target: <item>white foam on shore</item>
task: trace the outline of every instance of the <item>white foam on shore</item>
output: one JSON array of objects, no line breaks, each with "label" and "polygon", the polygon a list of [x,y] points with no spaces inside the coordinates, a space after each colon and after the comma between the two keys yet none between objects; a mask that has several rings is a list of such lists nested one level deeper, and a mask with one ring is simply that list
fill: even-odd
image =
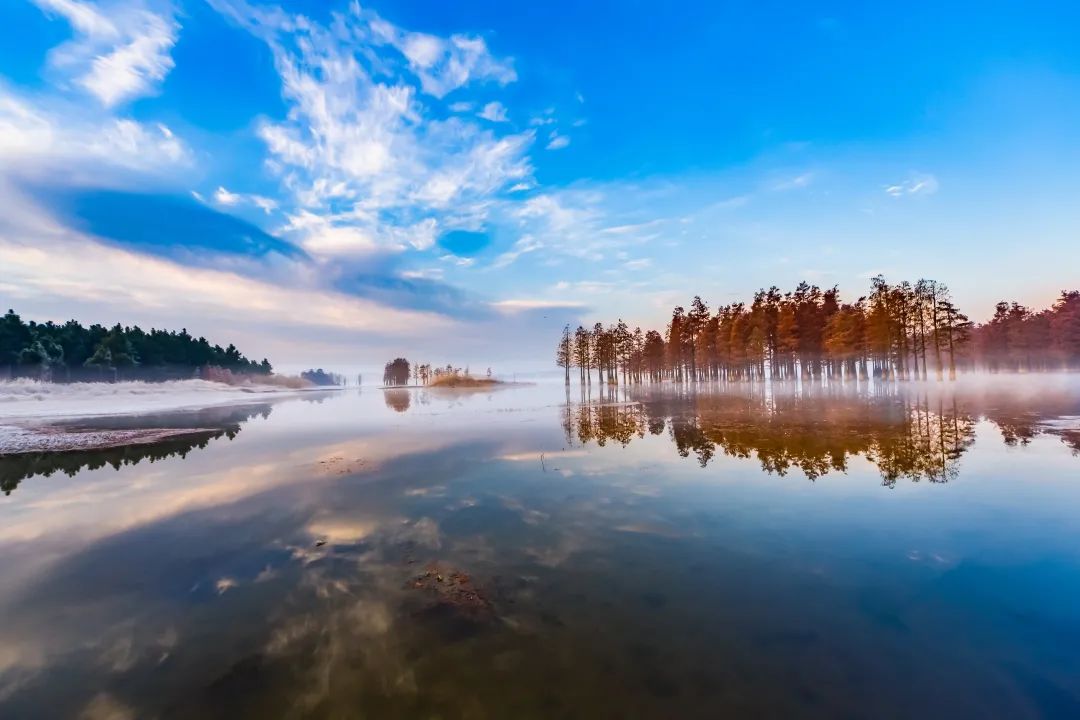
[{"label": "white foam on shore", "polygon": [[34,380],[20,379],[0,382],[0,420],[11,420],[41,418],[78,417],[137,414],[203,407],[224,404],[235,404],[261,401],[271,396],[293,394],[305,391],[264,385],[233,386],[204,380],[188,380],[160,382],[75,383],[67,384],[38,382]]}]

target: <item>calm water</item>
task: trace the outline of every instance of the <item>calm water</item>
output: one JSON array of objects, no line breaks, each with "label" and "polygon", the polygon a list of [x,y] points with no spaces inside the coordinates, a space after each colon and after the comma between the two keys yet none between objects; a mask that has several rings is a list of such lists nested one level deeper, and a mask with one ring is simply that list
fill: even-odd
[{"label": "calm water", "polygon": [[0,718],[362,718],[887,717],[1080,718],[1080,391],[1061,379],[1039,388],[1012,378],[996,391],[833,387],[633,390],[589,397],[542,385],[475,393],[353,391],[191,413],[108,421],[107,426],[198,427],[208,431],[152,447],[0,460]]}]

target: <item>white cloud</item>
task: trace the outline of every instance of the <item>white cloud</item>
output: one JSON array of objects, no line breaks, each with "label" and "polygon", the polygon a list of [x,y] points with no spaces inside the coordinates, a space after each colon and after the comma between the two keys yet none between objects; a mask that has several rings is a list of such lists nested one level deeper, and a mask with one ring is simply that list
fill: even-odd
[{"label": "white cloud", "polygon": [[570,145],[570,140],[568,136],[560,135],[556,132],[553,132],[550,137],[548,144],[546,145],[546,149],[551,150],[557,150],[565,148]]},{"label": "white cloud", "polygon": [[552,309],[582,309],[586,306],[581,302],[538,299],[508,299],[491,303],[492,308],[506,314],[513,314],[525,311],[530,311]]},{"label": "white cloud", "polygon": [[474,107],[474,103],[466,101],[460,101],[449,104],[449,108],[452,112],[463,113],[471,112]]},{"label": "white cloud", "polygon": [[898,184],[890,185],[885,187],[885,192],[893,197],[899,197],[911,195],[931,195],[937,192],[939,188],[939,184],[936,178],[930,174],[914,174],[906,180]]},{"label": "white cloud", "polygon": [[804,188],[809,186],[815,178],[815,174],[811,172],[805,172],[797,175],[779,180],[773,183],[771,187],[772,190],[780,192]]},{"label": "white cloud", "polygon": [[447,253],[440,256],[439,259],[443,262],[454,265],[458,267],[472,267],[475,263],[475,259],[471,258],[458,256],[451,253]]},{"label": "white cloud", "polygon": [[517,80],[511,61],[498,59],[491,55],[484,40],[478,37],[456,34],[446,39],[422,33],[406,32],[378,18],[372,29],[387,42],[400,50],[407,59],[410,67],[420,80],[421,87],[425,93],[441,98],[454,90],[476,81],[493,81],[501,86]]},{"label": "white cloud", "polygon": [[74,29],[82,34],[107,37],[119,35],[118,31],[111,21],[99,12],[93,4],[76,0],[31,0],[45,12],[58,14],[67,19]]},{"label": "white cloud", "polygon": [[504,122],[508,121],[507,110],[501,103],[494,101],[486,104],[478,114],[478,116],[491,122]]},{"label": "white cloud", "polygon": [[427,250],[433,246],[436,240],[438,224],[433,218],[428,218],[408,227],[399,227],[391,229],[394,235],[417,250]]},{"label": "white cloud", "polygon": [[[221,205],[228,206],[234,206],[243,203],[249,203],[269,214],[277,208],[277,201],[262,195],[233,193],[222,186],[219,186],[213,195],[215,202]],[[197,199],[201,200],[201,196],[197,193],[193,193]]]},{"label": "white cloud", "polygon": [[[511,82],[515,77],[510,63],[492,57],[482,39],[457,34],[448,38],[406,31],[355,5],[350,14],[336,16],[328,27],[278,9],[251,6],[239,0],[210,0],[212,5],[267,42],[273,53],[289,111],[284,121],[264,120],[257,130],[269,153],[267,166],[277,173],[296,206],[289,215],[300,216],[300,210],[326,218],[320,227],[309,223],[305,234],[294,222],[287,227],[296,242],[321,255],[354,254],[362,249],[425,250],[433,246],[440,228],[482,224],[494,197],[512,185],[530,180],[533,171],[527,153],[535,138],[531,132],[500,135],[471,117],[453,116],[444,120],[433,119],[423,95],[440,96],[476,81]],[[489,103],[480,114],[490,119],[506,112],[499,103]],[[466,105],[454,103],[450,109],[464,112]]]},{"label": "white cloud", "polygon": [[[366,39],[374,43],[393,46],[406,58],[409,68],[417,77],[424,92],[439,98],[472,82],[489,81],[505,85],[517,79],[511,60],[495,58],[489,51],[483,37],[455,34],[445,38],[423,33],[407,31],[381,18],[377,13],[363,9],[355,2],[352,13],[353,20],[363,26]],[[211,0],[220,3],[228,0]]]},{"label": "white cloud", "polygon": [[511,250],[503,253],[496,258],[492,265],[493,268],[503,268],[515,262],[521,255],[533,252],[543,247],[543,243],[538,241],[530,235],[526,235],[516,241]]},{"label": "white cloud", "polygon": [[642,258],[624,262],[624,267],[629,270],[640,270],[648,268],[652,266],[652,260],[649,258]]},{"label": "white cloud", "polygon": [[173,15],[171,6],[162,1],[162,12],[147,10],[147,3],[136,0],[115,0],[99,4],[86,1],[68,0],[31,0],[47,13],[60,15],[68,21],[77,36],[51,51],[49,60],[52,67],[92,94],[106,107],[112,107],[132,99],[152,93],[174,67],[171,51],[176,42],[180,27]]},{"label": "white cloud", "polygon": [[664,219],[656,219],[645,222],[606,227],[600,231],[606,234],[623,235],[633,234],[643,230],[654,228],[664,223]]},{"label": "white cloud", "polygon": [[273,199],[258,195],[249,195],[250,200],[254,205],[268,214],[277,208],[277,202]]},{"label": "white cloud", "polygon": [[548,108],[541,114],[530,119],[530,125],[537,127],[553,124],[557,121],[554,115],[554,108]]},{"label": "white cloud", "polygon": [[[315,213],[302,209],[294,214],[287,214],[287,224],[280,231],[298,237],[302,247],[309,252],[316,254],[323,254],[352,256],[371,253],[380,249],[380,245],[370,231],[354,224],[335,221],[334,217]],[[395,244],[388,249],[397,250],[404,249],[400,244]]]},{"label": "white cloud", "polygon": [[169,167],[185,164],[190,158],[185,144],[163,124],[146,125],[129,119],[117,118],[92,112],[79,112],[70,106],[59,104],[51,109],[12,94],[0,87],[0,174],[16,173],[35,175],[62,173],[65,180],[72,180],[85,173],[101,180],[103,171],[115,169],[157,173]]},{"label": "white cloud", "polygon": [[279,285],[220,270],[191,267],[99,243],[87,237],[55,226],[32,229],[1,225],[0,230],[0,266],[4,267],[3,280],[4,294],[22,302],[59,301],[67,307],[77,306],[87,311],[127,318],[133,308],[161,323],[172,317],[177,324],[195,317],[213,317],[223,322],[256,323],[272,326],[313,326],[340,330],[371,331],[399,335],[450,326],[451,320],[441,315],[390,308],[368,300],[321,289]]},{"label": "white cloud", "polygon": [[612,292],[615,288],[615,284],[611,282],[595,281],[580,281],[572,284],[572,289],[577,292],[591,294],[604,294]]},{"label": "white cloud", "polygon": [[435,268],[427,268],[404,271],[399,274],[404,279],[442,280],[444,273],[444,268],[433,267]]},{"label": "white cloud", "polygon": [[228,206],[235,205],[241,201],[241,196],[237,194],[229,192],[225,187],[219,186],[214,194],[214,198],[217,203]]}]

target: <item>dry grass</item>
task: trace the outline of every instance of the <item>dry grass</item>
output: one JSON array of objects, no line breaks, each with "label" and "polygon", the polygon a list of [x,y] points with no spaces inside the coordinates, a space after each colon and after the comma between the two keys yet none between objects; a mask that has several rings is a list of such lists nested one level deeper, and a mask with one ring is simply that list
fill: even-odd
[{"label": "dry grass", "polygon": [[297,376],[289,376],[274,374],[267,375],[259,374],[235,373],[227,369],[210,366],[203,371],[203,379],[239,387],[256,385],[277,387],[288,389],[300,389],[312,387],[312,383],[307,380]]},{"label": "dry grass", "polygon": [[491,378],[477,378],[470,375],[460,374],[448,374],[437,377],[428,383],[428,387],[439,388],[467,388],[486,387],[501,384],[501,381]]}]

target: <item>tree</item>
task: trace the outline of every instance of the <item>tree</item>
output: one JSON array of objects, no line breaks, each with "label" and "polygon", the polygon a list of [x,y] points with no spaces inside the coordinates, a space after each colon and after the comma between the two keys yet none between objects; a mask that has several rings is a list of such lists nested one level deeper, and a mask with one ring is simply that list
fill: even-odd
[{"label": "tree", "polygon": [[6,366],[9,373],[13,371],[14,366],[19,363],[22,350],[31,342],[32,336],[30,330],[15,311],[10,308],[0,320],[0,367]]},{"label": "tree", "polygon": [[[880,378],[887,381],[927,379],[932,364],[937,378],[954,380],[961,368],[1028,372],[1080,368],[1080,291],[1063,291],[1052,307],[1037,311],[1015,302],[998,302],[992,320],[977,327],[956,305],[945,283],[927,279],[890,285],[883,276],[873,277],[869,295],[851,303],[843,302],[837,287],[824,290],[804,282],[783,296],[776,287],[757,291],[749,308],[741,302],[723,306],[711,314],[701,297],[692,298],[690,313],[676,305],[664,332],[636,328],[632,333],[624,320],[606,328],[598,321],[590,331],[580,326],[569,343],[570,362],[581,368],[582,383],[591,383],[590,369],[596,367],[598,382],[617,383],[620,372],[624,382],[672,380],[676,382],[729,381],[770,377],[779,381],[794,377]],[[569,328],[565,328],[560,344],[560,364],[569,336]]]},{"label": "tree", "polygon": [[337,374],[325,371],[321,368],[302,371],[300,377],[317,386],[338,386],[344,384],[344,377]]},{"label": "tree", "polygon": [[583,327],[579,326],[574,334],[574,346],[573,351],[574,359],[574,363],[579,369],[580,378],[581,384],[591,383],[591,375],[589,371],[591,347],[591,340],[589,332]]},{"label": "tree", "polygon": [[682,342],[685,348],[683,356],[688,358],[690,367],[689,371],[690,379],[697,380],[698,359],[697,354],[697,340],[704,330],[710,316],[710,312],[700,296],[694,296],[691,302],[690,310],[686,315],[686,320],[683,324]]},{"label": "tree", "polygon": [[174,377],[191,377],[197,368],[208,366],[224,368],[234,372],[269,374],[273,370],[268,360],[258,363],[248,360],[231,344],[225,349],[212,345],[204,338],[195,339],[184,330],[179,333],[154,329],[146,331],[137,326],[127,327],[117,324],[108,329],[98,324],[85,327],[72,319],[61,325],[50,322],[23,322],[14,311],[10,311],[0,319],[0,368],[5,368],[9,373],[18,372],[57,379],[55,371],[63,367],[67,380],[74,369],[77,377],[83,368],[109,369],[133,373],[144,379],[168,379]]},{"label": "tree", "polygon": [[665,365],[666,351],[664,339],[656,330],[650,330],[645,333],[643,355],[650,379],[658,381],[663,378]]},{"label": "tree", "polygon": [[387,386],[403,386],[408,385],[410,376],[410,364],[408,360],[399,357],[390,362],[386,363],[384,370],[383,384]]},{"label": "tree", "polygon": [[668,326],[666,344],[669,362],[673,372],[673,379],[680,383],[684,378],[684,338],[687,332],[684,326],[687,321],[684,308],[678,305],[673,311],[671,320]]},{"label": "tree", "polygon": [[944,343],[948,352],[949,362],[949,380],[956,380],[956,354],[957,348],[967,345],[973,324],[964,314],[960,313],[949,299],[944,298],[937,301],[935,326],[941,329],[945,337]]},{"label": "tree", "polygon": [[573,353],[570,329],[568,324],[565,326],[557,348],[556,357],[556,364],[564,369],[565,381],[566,386],[570,384],[570,370],[573,360]]}]

